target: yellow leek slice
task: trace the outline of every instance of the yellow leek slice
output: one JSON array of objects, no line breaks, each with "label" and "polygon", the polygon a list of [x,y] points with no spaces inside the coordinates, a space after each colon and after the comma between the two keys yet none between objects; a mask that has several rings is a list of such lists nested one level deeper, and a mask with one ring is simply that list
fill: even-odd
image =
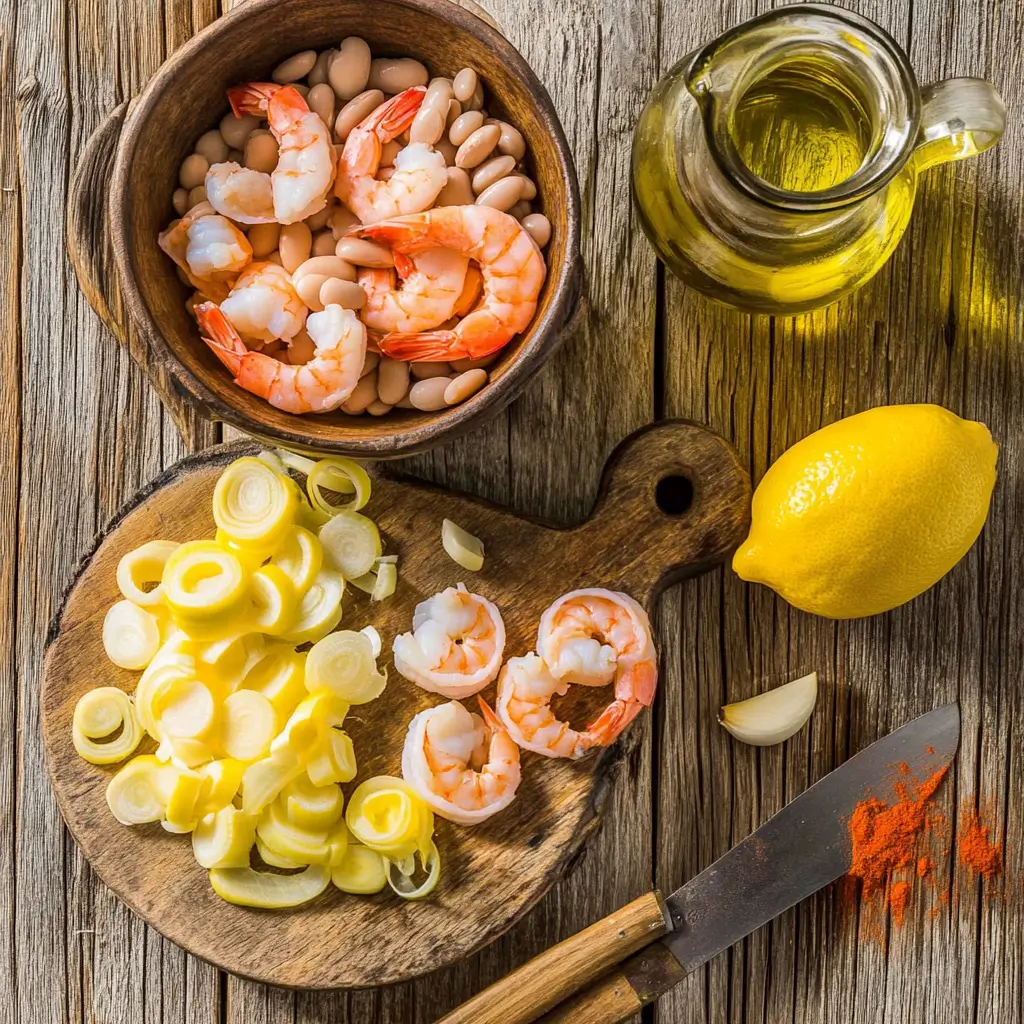
[{"label": "yellow leek slice", "polygon": [[133,753],[144,735],[131,698],[117,687],[101,687],[84,694],[77,703],[73,718],[73,741],[78,754],[94,765],[113,764],[123,760]]},{"label": "yellow leek slice", "polygon": [[271,564],[261,567],[252,574],[250,582],[252,606],[247,619],[254,628],[266,634],[273,635],[282,633],[293,624],[299,603],[297,591],[289,576],[278,567]]},{"label": "yellow leek slice", "polygon": [[287,784],[302,773],[303,765],[297,756],[287,747],[273,752],[270,756],[257,761],[247,767],[244,773],[242,783],[242,810],[249,814],[258,814],[277,797]]},{"label": "yellow leek slice", "polygon": [[329,859],[327,828],[319,830],[302,828],[289,821],[280,798],[265,808],[257,822],[256,833],[270,851],[293,862],[301,864],[327,863]]},{"label": "yellow leek slice", "polygon": [[219,476],[213,495],[213,515],[218,528],[239,546],[265,549],[279,541],[294,521],[299,502],[299,491],[291,479],[277,472],[265,462],[253,457],[243,457],[230,464]]},{"label": "yellow leek slice", "polygon": [[210,779],[211,785],[197,806],[196,813],[201,818],[218,812],[231,804],[240,790],[246,766],[244,762],[231,758],[222,758],[203,765],[197,769],[198,774]]},{"label": "yellow leek slice", "polygon": [[141,676],[136,688],[135,699],[136,710],[141,724],[152,737],[158,741],[163,738],[157,722],[159,710],[158,706],[163,694],[174,686],[196,679],[195,659],[190,655],[176,655],[162,659],[155,659]]},{"label": "yellow leek slice", "polygon": [[320,530],[318,535],[323,551],[324,562],[327,566],[336,570],[347,579],[359,577],[370,571],[382,550],[379,533],[373,521],[359,513],[343,510],[334,515]]},{"label": "yellow leek slice", "polygon": [[264,657],[266,646],[263,635],[259,633],[244,633],[205,643],[194,644],[197,650],[197,665],[200,678],[209,679],[224,693],[230,693],[239,686],[248,673]]},{"label": "yellow leek slice", "polygon": [[280,797],[284,804],[288,819],[291,823],[305,829],[328,829],[340,821],[343,813],[343,797],[340,787],[334,784],[315,786],[305,774],[287,784]]},{"label": "yellow leek slice", "polygon": [[257,835],[256,840],[256,848],[261,860],[268,866],[281,869],[292,870],[300,869],[308,865],[291,860],[276,853],[272,850]]},{"label": "yellow leek slice", "polygon": [[373,657],[375,660],[380,656],[382,649],[382,641],[379,633],[374,626],[368,625],[359,631],[367,636],[371,643],[371,649]]},{"label": "yellow leek slice", "polygon": [[374,586],[371,592],[371,600],[379,602],[393,595],[397,586],[397,566],[392,562],[382,563],[378,565]]},{"label": "yellow leek slice", "polygon": [[161,687],[153,699],[152,709],[160,735],[164,737],[176,737],[202,740],[212,733],[217,724],[218,709],[211,690],[196,678],[178,677]]},{"label": "yellow leek slice", "polygon": [[346,812],[346,822],[355,840],[393,860],[400,860],[419,851],[424,860],[429,852],[433,830],[433,813],[409,785],[400,778],[379,775],[362,783],[351,795]]},{"label": "yellow leek slice", "polygon": [[310,779],[316,786],[323,786],[332,783],[344,783],[353,780],[357,773],[357,766],[353,743],[349,735],[340,729],[332,728],[325,734],[320,749],[309,761],[306,767]]},{"label": "yellow leek slice", "polygon": [[117,584],[124,598],[141,607],[154,608],[161,606],[163,598],[162,576],[167,560],[179,546],[178,542],[163,540],[153,540],[126,554],[120,559],[116,572]]},{"label": "yellow leek slice", "polygon": [[273,706],[279,722],[285,722],[307,694],[304,683],[306,654],[295,651],[289,644],[274,644],[266,646],[262,658],[251,667],[242,682],[242,688],[254,690],[267,698]]},{"label": "yellow leek slice", "polygon": [[387,883],[387,877],[384,858],[378,853],[364,846],[350,842],[341,863],[332,870],[331,877],[333,884],[342,891],[352,894],[371,894],[381,891]]},{"label": "yellow leek slice", "polygon": [[189,770],[205,765],[214,759],[214,751],[207,742],[186,737],[164,736],[156,751],[157,758],[178,768]]},{"label": "yellow leek slice", "polygon": [[220,745],[227,756],[244,761],[254,761],[264,757],[268,754],[277,729],[275,712],[269,700],[263,695],[251,690],[241,689],[226,698],[222,706]]},{"label": "yellow leek slice", "polygon": [[442,544],[445,551],[456,563],[466,570],[475,572],[482,570],[484,563],[484,545],[478,538],[464,530],[451,520],[445,518],[442,523]]},{"label": "yellow leek slice", "polygon": [[391,860],[387,860],[387,882],[395,893],[407,900],[416,900],[424,898],[432,892],[436,885],[440,875],[441,861],[436,845],[431,840],[424,862],[423,870],[426,876],[419,884],[415,883],[413,871],[407,871],[404,866]]},{"label": "yellow leek slice", "polygon": [[314,865],[297,874],[287,875],[257,872],[250,868],[214,869],[210,871],[210,879],[213,889],[222,899],[238,905],[268,909],[278,909],[295,906],[309,901],[322,893],[330,881],[330,871],[326,866]]},{"label": "yellow leek slice", "polygon": [[288,470],[276,451],[268,449],[264,449],[255,457],[264,462],[276,472],[282,475],[287,475]]},{"label": "yellow leek slice", "polygon": [[322,567],[323,555],[322,547],[319,540],[315,534],[301,526],[295,525],[286,533],[272,558],[270,564],[277,567],[290,578],[298,595],[302,595],[311,585]]},{"label": "yellow leek slice", "polygon": [[308,652],[305,665],[305,686],[311,691],[326,688],[349,704],[364,704],[378,697],[384,690],[387,680],[387,676],[378,671],[373,654],[373,642],[365,633],[343,630],[329,635],[318,641]]},{"label": "yellow leek slice", "polygon": [[[317,461],[309,471],[307,478],[307,493],[312,507],[325,514],[332,516],[343,510],[355,512],[364,507],[370,499],[371,481],[364,468],[352,460],[341,457],[327,457]],[[324,489],[339,493],[353,493],[352,501],[340,506],[332,504],[324,494]]]},{"label": "yellow leek slice", "polygon": [[134,825],[157,821],[165,818],[170,790],[178,771],[161,763],[154,755],[138,755],[119,770],[107,786],[106,799],[109,808],[116,820],[125,825]]},{"label": "yellow leek slice", "polygon": [[322,689],[309,695],[298,704],[282,730],[272,741],[271,750],[290,749],[304,764],[320,746],[324,735],[331,726],[341,724],[348,711],[348,705],[329,690]]},{"label": "yellow leek slice", "polygon": [[322,569],[303,597],[294,621],[284,639],[296,644],[307,642],[315,642],[330,633],[340,622],[342,614],[341,602],[344,590],[344,581],[337,573]]},{"label": "yellow leek slice", "polygon": [[167,800],[166,819],[169,824],[183,831],[191,830],[197,821],[197,807],[212,784],[210,779],[190,770],[177,772]]},{"label": "yellow leek slice", "polygon": [[284,448],[274,448],[273,453],[283,465],[287,469],[294,470],[304,475],[308,475],[315,464],[315,460]]},{"label": "yellow leek slice", "polygon": [[156,654],[161,644],[159,622],[153,614],[127,600],[120,600],[112,605],[105,616],[102,632],[103,645],[109,659],[119,667],[131,670],[144,669]]},{"label": "yellow leek slice", "polygon": [[192,833],[192,845],[195,858],[201,866],[208,869],[219,868],[241,868],[249,866],[250,851],[255,841],[255,820],[231,805],[200,819]]},{"label": "yellow leek slice", "polygon": [[264,547],[246,546],[239,545],[227,534],[222,529],[217,529],[215,535],[215,542],[238,557],[245,570],[253,571],[268,561],[276,549],[276,545],[268,545]]},{"label": "yellow leek slice", "polygon": [[245,609],[248,596],[247,574],[237,556],[214,541],[195,541],[182,544],[168,560],[163,576],[164,600],[177,626],[195,640],[216,640],[241,631],[241,614]]}]

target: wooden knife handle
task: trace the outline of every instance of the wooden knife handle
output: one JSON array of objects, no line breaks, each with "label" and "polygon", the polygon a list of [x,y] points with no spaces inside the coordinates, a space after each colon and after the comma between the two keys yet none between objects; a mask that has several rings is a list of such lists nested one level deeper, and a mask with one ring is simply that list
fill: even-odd
[{"label": "wooden knife handle", "polygon": [[687,971],[663,944],[655,943],[643,949],[583,991],[578,993],[539,1019],[538,1024],[619,1024],[629,1019],[680,981]]},{"label": "wooden knife handle", "polygon": [[647,894],[539,955],[440,1019],[436,1024],[530,1024],[548,1010],[590,984],[617,964],[668,931],[669,921],[661,896],[656,891]]}]

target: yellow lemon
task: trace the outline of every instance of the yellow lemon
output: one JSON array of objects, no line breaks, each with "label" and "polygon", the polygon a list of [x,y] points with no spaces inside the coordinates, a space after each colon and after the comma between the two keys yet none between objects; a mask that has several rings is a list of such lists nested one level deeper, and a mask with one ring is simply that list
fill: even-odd
[{"label": "yellow lemon", "polygon": [[984,525],[996,476],[997,447],[984,423],[964,420],[944,408],[928,404],[879,407],[841,420],[815,432],[791,447],[769,468],[753,495],[751,532],[734,556],[733,568],[742,579],[768,585],[795,607],[832,618],[852,618],[884,612],[914,598],[938,581],[967,553]]}]

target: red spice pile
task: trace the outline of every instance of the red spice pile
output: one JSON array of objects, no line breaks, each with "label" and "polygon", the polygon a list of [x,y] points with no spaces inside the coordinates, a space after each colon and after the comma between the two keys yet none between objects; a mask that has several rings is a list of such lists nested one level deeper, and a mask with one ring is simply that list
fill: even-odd
[{"label": "red spice pile", "polygon": [[[914,875],[925,883],[933,881],[935,861],[919,849],[929,839],[943,843],[941,853],[948,856],[948,828],[942,815],[935,808],[933,797],[948,771],[945,767],[920,784],[912,780],[909,765],[902,763],[896,767],[903,779],[895,785],[896,800],[890,804],[872,796],[857,805],[848,823],[852,844],[852,865],[840,888],[840,896],[847,908],[855,906],[859,894],[863,905],[887,910],[894,926],[899,927],[914,896]],[[1002,868],[1002,847],[990,841],[990,829],[981,823],[973,809],[962,816],[957,854],[961,865],[985,879],[992,879]],[[885,941],[884,920],[869,928],[869,933]],[[947,903],[947,893],[939,893],[939,904]]]}]

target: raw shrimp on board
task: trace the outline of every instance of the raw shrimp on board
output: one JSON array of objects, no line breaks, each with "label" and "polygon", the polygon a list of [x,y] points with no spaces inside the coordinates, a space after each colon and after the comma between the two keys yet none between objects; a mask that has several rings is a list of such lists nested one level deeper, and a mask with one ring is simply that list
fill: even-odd
[{"label": "raw shrimp on board", "polygon": [[258,115],[266,118],[279,147],[278,164],[270,176],[272,190],[274,218],[280,224],[295,223],[324,209],[335,177],[336,158],[329,129],[318,115],[310,110],[303,96],[293,87],[267,83],[250,83],[229,88],[227,94],[236,117]]},{"label": "raw shrimp on board", "polygon": [[447,249],[430,249],[412,258],[396,253],[396,269],[360,269],[358,280],[367,297],[361,317],[371,330],[386,333],[431,330],[451,318],[461,297],[467,274],[468,258]]},{"label": "raw shrimp on board", "polygon": [[412,632],[398,635],[393,642],[394,666],[405,678],[425,689],[457,700],[476,694],[496,678],[500,670],[505,641],[505,628],[499,609],[485,598],[469,592],[462,583],[434,595],[415,607]]},{"label": "raw shrimp on board", "polygon": [[263,353],[250,351],[220,309],[212,302],[195,306],[195,313],[205,342],[234,376],[236,384],[289,413],[322,413],[334,410],[346,401],[358,382],[366,351],[365,327],[352,311],[335,304],[328,305],[322,312],[311,313],[306,320],[306,331],[316,347],[312,360],[303,365],[289,365]]},{"label": "raw shrimp on board", "polygon": [[449,249],[477,262],[482,275],[483,293],[480,302],[453,329],[391,334],[381,339],[381,350],[394,359],[410,361],[445,361],[482,358],[501,349],[513,336],[527,328],[535,311],[547,269],[539,249],[529,233],[512,217],[491,207],[471,206],[436,207],[425,212],[352,228],[350,234],[387,245],[397,254],[412,256],[437,247]]},{"label": "raw shrimp on board", "polygon": [[[594,746],[605,746],[612,742],[644,707],[653,703],[657,681],[657,661],[648,618],[642,607],[628,595],[601,589],[576,590],[560,597],[543,613],[538,632],[537,653],[510,660],[499,678],[497,712],[517,744],[546,756],[579,758]],[[615,683],[615,699],[580,733],[555,716],[549,704],[554,696],[565,694],[570,684],[600,686]]]},{"label": "raw shrimp on board", "polygon": [[193,287],[211,300],[220,301],[228,295],[231,279],[252,260],[252,249],[245,235],[225,217],[218,214],[209,201],[196,205],[174,224],[158,236],[158,244],[185,273]]},{"label": "raw shrimp on board", "polygon": [[421,86],[405,90],[378,106],[349,134],[341,153],[334,193],[365,224],[427,210],[448,181],[444,156],[423,142],[406,145],[397,155],[393,173],[387,181],[377,180],[383,144],[392,141],[411,125],[423,101],[427,89]]},{"label": "raw shrimp on board", "polygon": [[470,712],[455,700],[418,713],[411,721],[403,748],[402,776],[439,816],[463,825],[477,824],[502,810],[512,802],[521,778],[519,749],[502,723],[482,698],[478,698],[483,717]]},{"label": "raw shrimp on board", "polygon": [[269,342],[280,339],[289,343],[305,324],[308,310],[293,288],[290,275],[281,265],[267,262],[256,262],[250,264],[237,278],[228,297],[220,305],[220,310],[243,339],[262,342]]}]

